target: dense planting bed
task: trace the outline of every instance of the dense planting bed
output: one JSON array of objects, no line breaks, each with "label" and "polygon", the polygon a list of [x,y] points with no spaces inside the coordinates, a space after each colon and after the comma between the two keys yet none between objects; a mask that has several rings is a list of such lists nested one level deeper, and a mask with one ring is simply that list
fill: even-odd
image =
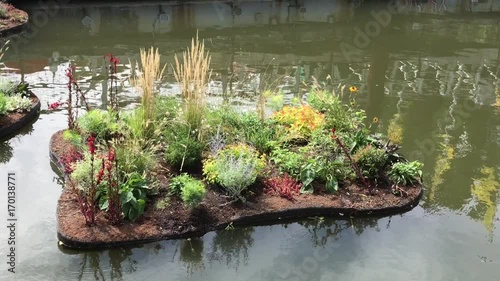
[{"label": "dense planting bed", "polygon": [[[342,218],[374,215],[386,215],[400,213],[411,209],[417,205],[424,190],[420,186],[404,188],[408,195],[403,197],[395,195],[388,189],[376,189],[373,195],[368,196],[362,188],[353,184],[334,194],[306,194],[296,197],[293,201],[277,196],[269,196],[262,192],[263,183],[258,182],[250,188],[256,194],[250,198],[248,204],[238,203],[226,205],[227,200],[217,188],[208,189],[202,205],[194,211],[184,207],[181,199],[173,198],[165,209],[159,210],[155,209],[156,200],[160,200],[167,193],[168,179],[166,175],[159,176],[162,186],[161,193],[153,198],[146,208],[144,215],[135,222],[127,222],[118,226],[112,225],[102,213],[98,216],[94,227],[86,227],[77,201],[69,190],[65,190],[59,200],[57,211],[58,229],[58,238],[65,246],[76,248],[98,248],[140,243],[165,239],[183,238],[203,235],[206,232],[224,228],[230,225],[256,225],[270,223],[277,223],[290,219],[296,220],[317,216],[330,216]],[[59,158],[60,154],[73,149],[70,143],[63,141],[61,130],[52,136],[50,150],[51,158],[63,172],[64,167]]]},{"label": "dense planting bed", "polygon": [[[74,77],[75,67],[68,68],[68,101],[54,103],[48,107],[54,110],[63,105],[68,109],[68,129],[55,133],[50,142],[50,156],[64,176],[64,189],[57,207],[58,237],[68,247],[93,248],[200,235],[208,231],[239,224],[279,223],[283,219],[298,219],[313,216],[357,216],[399,213],[414,208],[422,194],[422,163],[410,162],[397,153],[399,146],[376,132],[378,118],[368,121],[364,111],[356,105],[357,87],[339,87],[336,92],[313,85],[306,102],[298,98],[285,105],[282,93],[260,92],[255,111],[243,113],[227,104],[209,106],[205,96],[210,60],[201,42],[193,40],[191,47],[180,60],[176,58],[174,73],[182,88],[181,98],[158,96],[156,86],[162,75],[158,50],[141,51],[142,69],[133,82],[142,93],[141,105],[127,112],[118,108],[116,71],[120,60],[112,55],[106,55],[111,80],[108,84],[109,106],[107,111],[90,108]],[[86,114],[79,114],[79,101],[86,106]],[[266,114],[272,108],[272,115]]]}]

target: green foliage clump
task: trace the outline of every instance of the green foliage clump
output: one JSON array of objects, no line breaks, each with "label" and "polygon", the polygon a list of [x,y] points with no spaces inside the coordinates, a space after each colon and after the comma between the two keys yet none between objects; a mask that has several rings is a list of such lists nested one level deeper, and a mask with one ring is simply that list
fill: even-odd
[{"label": "green foliage clump", "polygon": [[6,108],[8,112],[12,112],[16,111],[20,112],[29,111],[31,107],[32,103],[30,99],[28,98],[23,97],[19,96],[9,96],[11,97],[7,97],[7,101]]},{"label": "green foliage clump", "polygon": [[29,84],[22,82],[17,83],[11,80],[5,79],[0,79],[0,93],[11,97],[17,96],[22,97],[29,97],[30,94],[29,89]]},{"label": "green foliage clump", "polygon": [[206,147],[206,143],[200,140],[196,131],[192,131],[188,125],[176,123],[174,121],[174,124],[167,127],[164,132],[164,136],[166,144],[165,153],[165,161],[177,168],[181,171],[185,169],[192,169],[201,165],[202,153]]},{"label": "green foliage clump", "polygon": [[116,119],[115,113],[113,113],[96,109],[93,109],[81,117],[77,120],[78,127],[82,133],[84,135],[88,136],[92,135],[99,139],[108,139],[115,133],[119,131],[119,125]]},{"label": "green foliage clump", "polygon": [[289,149],[277,147],[270,153],[270,158],[279,169],[281,173],[287,173],[296,179],[300,178],[301,171],[301,167],[307,163],[307,159],[302,153],[291,151]]},{"label": "green foliage clump", "polygon": [[178,176],[173,178],[172,178],[169,186],[170,188],[170,193],[180,196],[184,203],[185,204],[190,207],[195,207],[201,203],[204,197],[206,192],[204,184],[199,180],[192,177],[187,174],[182,174]]},{"label": "green foliage clump", "polygon": [[140,174],[136,173],[130,175],[127,181],[121,185],[120,192],[120,196],[121,208],[125,219],[135,221],[138,217],[144,213],[145,208],[147,200],[148,193],[150,192],[150,188],[148,187],[147,182]]},{"label": "green foliage clump", "polygon": [[3,94],[0,93],[0,115],[3,115],[7,113],[7,97]]},{"label": "green foliage clump", "polygon": [[349,132],[364,126],[363,123],[366,118],[364,110],[355,107],[353,101],[351,105],[343,103],[339,96],[335,95],[335,93],[319,90],[312,90],[308,97],[308,102],[312,107],[321,112],[324,112],[326,121],[326,128],[334,128],[339,132]]},{"label": "green foliage clump", "polygon": [[417,161],[411,162],[398,162],[394,164],[388,174],[390,180],[391,180],[397,185],[402,186],[406,186],[417,183],[421,182],[423,164]]},{"label": "green foliage clump", "polygon": [[101,167],[103,160],[97,157],[94,157],[94,162],[92,167],[92,157],[90,153],[86,152],[83,159],[78,161],[73,164],[73,171],[70,176],[72,182],[76,183],[78,188],[86,193],[90,190],[92,183],[96,181],[96,178]]},{"label": "green foliage clump", "polygon": [[77,132],[73,130],[65,130],[63,133],[63,139],[68,142],[69,142],[75,146],[78,147],[82,147],[83,145],[83,139],[81,135]]},{"label": "green foliage clump", "polygon": [[386,166],[388,158],[388,156],[385,150],[377,148],[371,145],[368,145],[363,148],[359,150],[353,155],[353,159],[361,170],[364,176],[372,180],[380,177]]},{"label": "green foliage clump", "polygon": [[158,163],[155,151],[157,150],[153,145],[147,146],[143,144],[143,141],[137,139],[131,138],[127,138],[121,145],[117,145],[115,149],[117,157],[120,161],[118,162],[119,170],[124,174],[130,174],[135,172],[141,175],[145,175],[145,178],[149,179],[149,174],[154,171]]},{"label": "green foliage clump", "polygon": [[214,183],[221,186],[234,198],[242,201],[246,201],[241,194],[244,190],[254,183],[257,177],[266,164],[265,158],[262,155],[260,158],[258,152],[251,146],[244,144],[235,144],[226,147],[205,161],[203,168],[203,173],[209,183]]},{"label": "green foliage clump", "polygon": [[261,153],[269,153],[272,148],[270,143],[281,136],[280,128],[275,120],[271,119],[262,120],[256,113],[244,113],[242,114],[231,108],[223,107],[216,110],[212,110],[207,118],[210,128],[212,128],[211,135],[210,146],[212,147],[213,141],[218,142],[221,138],[226,142],[231,143],[240,142],[247,143],[253,146]]}]

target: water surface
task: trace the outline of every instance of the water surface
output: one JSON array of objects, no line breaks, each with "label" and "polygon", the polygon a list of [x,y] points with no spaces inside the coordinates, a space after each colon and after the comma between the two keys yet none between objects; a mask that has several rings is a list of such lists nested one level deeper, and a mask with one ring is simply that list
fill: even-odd
[{"label": "water surface", "polygon": [[[232,6],[224,3],[168,4],[157,2],[138,5],[128,2],[73,4],[61,5],[43,21],[32,16],[30,33],[11,38],[14,44],[4,58],[3,75],[28,81],[42,101],[42,113],[38,121],[15,137],[0,143],[1,174],[12,171],[18,172],[19,262],[15,280],[374,280],[497,280],[500,276],[499,207],[500,148],[500,2],[481,1],[473,5],[460,1],[442,1],[420,6],[411,1],[401,1],[397,12],[390,13],[386,2],[304,1],[243,2]],[[99,251],[74,251],[57,247],[55,206],[62,189],[51,166],[47,150],[50,136],[67,125],[65,111],[47,112],[47,103],[64,99],[66,91],[65,70],[71,61],[77,65],[78,80],[94,106],[106,108],[106,74],[103,55],[112,53],[120,58],[121,106],[130,109],[140,101],[127,79],[134,71],[140,48],[155,46],[160,48],[163,63],[172,64],[174,56],[186,47],[198,30],[211,52],[214,72],[209,88],[212,102],[228,101],[245,109],[253,109],[257,93],[264,89],[283,90],[290,97],[304,95],[314,79],[337,91],[339,84],[358,86],[357,99],[370,118],[377,116],[381,122],[374,130],[400,140],[406,157],[424,162],[426,193],[420,205],[410,212],[392,217],[338,220],[317,218],[294,223],[212,232],[198,239],[160,242],[132,247]],[[179,91],[170,67],[161,94],[174,95]],[[23,6],[32,15],[39,14],[44,10],[36,3]],[[3,264],[0,278],[12,281]],[[0,196],[0,206],[6,206],[6,196]],[[7,250],[6,242],[0,244],[1,253]],[[390,21],[377,18],[389,13]],[[1,228],[1,236],[6,238],[5,228]]]}]

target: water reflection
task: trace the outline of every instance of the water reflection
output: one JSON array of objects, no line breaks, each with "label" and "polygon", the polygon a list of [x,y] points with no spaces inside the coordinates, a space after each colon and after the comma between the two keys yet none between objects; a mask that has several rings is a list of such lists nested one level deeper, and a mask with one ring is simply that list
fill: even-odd
[{"label": "water reflection", "polygon": [[[402,217],[340,220],[318,219],[286,224],[212,232],[198,239],[159,242],[135,247],[102,251],[54,252],[55,243],[44,245],[43,241],[55,239],[55,225],[53,214],[60,185],[46,186],[44,191],[57,190],[51,199],[37,200],[40,190],[38,179],[51,173],[45,149],[29,150],[11,140],[0,145],[1,159],[13,161],[20,167],[34,158],[44,159],[44,163],[33,168],[34,177],[27,178],[26,185],[36,207],[36,214],[29,214],[35,222],[42,214],[50,214],[41,225],[26,219],[41,256],[24,260],[27,279],[39,280],[37,273],[45,276],[60,274],[64,279],[185,280],[325,280],[338,276],[348,280],[365,280],[408,279],[408,275],[420,280],[472,279],[496,280],[497,267],[487,267],[500,260],[497,249],[500,164],[500,29],[498,21],[499,2],[490,0],[471,2],[458,0],[436,1],[398,1],[398,13],[392,15],[390,23],[364,45],[356,44],[358,29],[364,32],[368,23],[374,20],[372,11],[381,13],[388,8],[384,1],[280,1],[167,4],[163,2],[119,3],[67,4],[27,43],[18,43],[5,56],[6,71],[29,82],[42,100],[42,105],[65,98],[67,80],[63,72],[71,62],[77,65],[78,80],[94,106],[105,109],[107,72],[103,55],[111,52],[122,61],[119,70],[122,108],[132,108],[139,100],[127,79],[135,72],[140,48],[152,45],[160,48],[163,63],[169,64],[167,79],[161,86],[161,95],[176,95],[179,91],[173,77],[171,65],[175,54],[184,50],[198,29],[213,57],[213,77],[208,86],[211,102],[228,102],[246,109],[254,109],[258,93],[266,89],[286,92],[288,100],[306,94],[316,78],[325,88],[339,90],[339,84],[356,85],[359,89],[355,99],[367,112],[369,121],[376,116],[381,120],[375,132],[386,133],[392,141],[402,144],[402,153],[412,160],[418,159],[424,162],[424,179],[427,189],[421,206]],[[36,138],[48,140],[53,132],[63,127],[65,114],[42,112],[43,125],[36,127]],[[301,268],[317,255],[321,258],[317,271],[305,272]],[[45,262],[41,257],[50,257],[59,267],[53,271],[44,271]],[[24,4],[31,14],[41,10],[35,5]],[[30,239],[25,239],[26,249],[30,249]],[[39,143],[39,139],[29,142],[30,146]]]}]

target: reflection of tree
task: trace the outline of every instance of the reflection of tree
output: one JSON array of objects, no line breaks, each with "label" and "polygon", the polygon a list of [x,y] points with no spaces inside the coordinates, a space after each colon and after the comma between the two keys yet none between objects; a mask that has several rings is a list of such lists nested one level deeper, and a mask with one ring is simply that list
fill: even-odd
[{"label": "reflection of tree", "polygon": [[[130,273],[137,270],[137,261],[132,257],[133,255],[132,248],[128,247],[117,248],[105,251],[90,251],[82,253],[81,252],[66,248],[63,246],[59,248],[64,254],[77,255],[81,257],[80,266],[81,264],[78,274],[77,280],[87,280],[89,274],[93,274],[94,280],[112,280],[117,279],[122,280],[124,271]],[[102,262],[106,257],[106,253],[108,258],[109,263]],[[109,274],[109,278],[105,278],[107,274],[109,266],[111,270]]]},{"label": "reflection of tree", "polygon": [[[125,269],[128,272],[133,272],[137,270],[137,261],[132,258],[132,248],[118,248],[109,251],[109,259],[111,267],[111,279],[116,278],[122,278],[122,274]],[[125,264],[125,260],[126,262],[127,268],[123,269],[121,266]]]},{"label": "reflection of tree", "polygon": [[[341,238],[341,234],[345,232],[348,228],[353,228],[355,234],[360,235],[368,228],[374,228],[378,231],[380,230],[378,224],[379,218],[370,217],[362,218],[350,218],[349,220],[326,218],[321,217],[321,218],[312,219],[299,222],[297,223],[306,228],[311,235],[311,241],[313,245],[325,247],[328,243],[332,243],[328,239],[333,239],[336,241]],[[390,220],[386,227],[390,228]]]},{"label": "reflection of tree", "polygon": [[471,187],[471,193],[478,199],[477,205],[474,210],[471,211],[470,216],[473,217],[482,217],[483,224],[491,235],[493,231],[494,222],[495,216],[497,209],[496,199],[498,190],[500,190],[500,185],[497,180],[495,173],[495,169],[491,167],[483,166],[481,169],[481,177],[477,179],[474,179],[473,183]]},{"label": "reflection of tree", "polygon": [[240,263],[240,258],[243,256],[245,266],[248,262],[248,250],[252,247],[254,240],[252,236],[254,229],[253,227],[247,227],[245,228],[237,228],[230,230],[222,230],[217,232],[213,240],[212,245],[212,252],[210,255],[214,257],[219,255],[223,258],[226,257],[226,264],[229,265],[233,262],[235,263],[235,268],[239,268],[238,267]]},{"label": "reflection of tree", "polygon": [[0,163],[8,163],[13,155],[13,149],[10,144],[9,141],[4,141],[0,143]]},{"label": "reflection of tree", "polygon": [[180,251],[180,260],[186,265],[188,274],[192,274],[196,270],[204,268],[203,259],[203,252],[204,248],[203,239],[199,238],[191,238],[193,239],[188,239],[181,242]]}]

